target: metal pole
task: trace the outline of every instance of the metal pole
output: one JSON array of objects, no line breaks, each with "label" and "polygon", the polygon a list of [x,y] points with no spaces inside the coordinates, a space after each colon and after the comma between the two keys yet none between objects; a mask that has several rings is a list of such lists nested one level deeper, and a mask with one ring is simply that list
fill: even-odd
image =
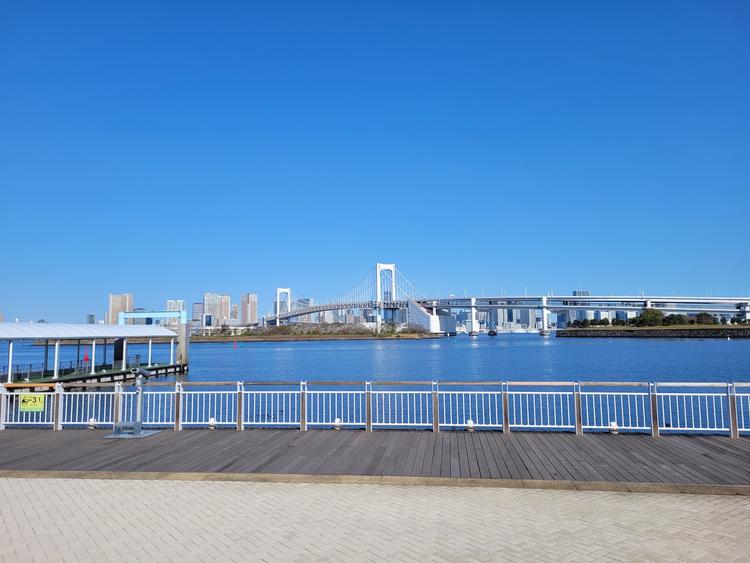
[{"label": "metal pole", "polygon": [[574,384],[574,396],[575,418],[575,432],[577,436],[583,435],[582,416],[580,382],[576,383],[578,384]]},{"label": "metal pole", "polygon": [[124,338],[123,341],[121,367],[122,371],[127,369],[127,338]]},{"label": "metal pole", "polygon": [[736,391],[735,385],[732,383],[727,383],[727,393],[729,408],[730,430],[730,435],[732,439],[738,439],[739,437],[738,419],[737,414]]},{"label": "metal pole", "polygon": [[60,431],[62,428],[61,415],[62,417],[62,397],[63,389],[61,383],[56,383],[54,392],[53,413],[53,431]]},{"label": "metal pole", "polygon": [[96,339],[93,339],[92,342],[91,367],[90,371],[92,375],[95,373],[96,357]]},{"label": "metal pole", "polygon": [[507,384],[507,381],[506,383],[501,382],[502,401],[503,421],[503,434],[509,434],[511,430],[510,427],[509,399]]},{"label": "metal pole", "polygon": [[42,377],[44,377],[48,368],[48,357],[49,339],[45,339],[45,349],[44,360],[44,364],[42,372]]},{"label": "metal pole", "polygon": [[12,383],[12,375],[13,347],[14,341],[9,339],[8,344],[8,366],[7,383]]},{"label": "metal pole", "polygon": [[120,383],[115,383],[114,389],[113,404],[113,425],[119,424],[121,422],[122,402],[122,387]]},{"label": "metal pole", "polygon": [[174,365],[174,338],[170,338],[170,365]]},{"label": "metal pole", "polygon": [[244,395],[244,386],[242,382],[237,382],[237,406],[236,410],[237,416],[237,431],[243,431],[244,429],[243,399]]},{"label": "metal pole", "polygon": [[434,381],[432,383],[432,400],[433,422],[433,432],[438,434],[439,430],[439,416],[438,383]]},{"label": "metal pole", "polygon": [[57,379],[59,374],[59,356],[60,340],[55,340],[54,355],[53,378],[53,379]]},{"label": "metal pole", "polygon": [[80,365],[80,339],[78,339],[77,342],[77,352],[76,369],[76,373],[77,373],[79,365]]},{"label": "metal pole", "polygon": [[174,412],[174,430],[179,432],[182,428],[182,415],[181,411],[182,399],[182,386],[181,382],[176,382],[175,385]]},{"label": "metal pole", "polygon": [[103,339],[104,352],[103,355],[103,365],[106,365],[107,361],[107,338]]},{"label": "metal pole", "polygon": [[365,397],[366,419],[366,432],[372,432],[372,407],[371,386],[371,382],[367,381],[365,384]]},{"label": "metal pole", "polygon": [[651,434],[653,438],[658,438],[660,434],[659,431],[659,418],[658,413],[657,390],[657,383],[649,383],[649,391],[651,414]]},{"label": "metal pole", "polygon": [[306,386],[306,382],[300,382],[300,431],[307,431],[307,415]]},{"label": "metal pole", "polygon": [[6,411],[7,407],[6,390],[4,385],[0,383],[0,431],[5,430]]},{"label": "metal pole", "polygon": [[148,367],[151,367],[152,363],[152,338],[149,338],[148,343]]}]

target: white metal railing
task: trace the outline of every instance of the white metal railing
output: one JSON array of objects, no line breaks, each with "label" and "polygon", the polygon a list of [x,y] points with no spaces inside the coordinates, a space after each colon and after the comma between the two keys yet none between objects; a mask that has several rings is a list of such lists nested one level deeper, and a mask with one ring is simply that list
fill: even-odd
[{"label": "white metal railing", "polygon": [[373,391],[371,395],[372,407],[372,425],[384,427],[391,426],[414,427],[428,427],[433,425],[432,393],[428,391]]},{"label": "white metal railing", "polygon": [[527,428],[554,430],[575,429],[575,420],[574,392],[548,391],[540,392],[534,391],[508,391],[509,413],[509,428]]},{"label": "white metal railing", "polygon": [[[11,426],[20,426],[24,427],[33,426],[51,426],[54,424],[55,408],[55,403],[53,395],[49,394],[29,393],[3,393],[0,397],[0,411],[3,415],[0,424]],[[25,410],[32,409],[25,404],[39,401],[39,406],[33,407],[41,410]]]},{"label": "white metal railing", "polygon": [[750,393],[737,393],[736,396],[737,419],[738,429],[739,432],[750,432]]},{"label": "white metal railing", "polygon": [[[143,392],[141,419],[143,426],[160,427],[167,427],[174,426],[175,422],[175,391],[150,391],[148,392]],[[134,392],[123,392],[121,396],[121,421],[134,421],[138,420],[137,405],[137,397],[138,391]]]},{"label": "white metal railing", "polygon": [[503,423],[502,404],[502,392],[446,391],[439,391],[438,396],[440,425],[454,427],[470,427],[485,428],[502,427]]},{"label": "white metal railing", "polygon": [[243,391],[243,419],[244,425],[251,426],[300,426],[300,391]]},{"label": "white metal railing", "polygon": [[311,426],[329,425],[342,426],[366,426],[366,410],[365,399],[366,393],[362,391],[306,391],[307,402],[306,409],[307,424]]},{"label": "white metal railing", "polygon": [[104,425],[113,425],[114,397],[114,392],[86,391],[88,392],[70,392],[61,394],[61,426],[79,426],[91,424],[95,426]]},{"label": "white metal railing", "polygon": [[729,431],[727,400],[727,393],[660,393],[657,396],[659,412],[659,429],[665,431]]},{"label": "white metal railing", "polygon": [[0,384],[0,427],[51,427],[57,429],[89,425],[105,427],[122,422],[140,422],[147,427],[199,428],[204,427],[294,427],[305,431],[308,427],[420,428],[445,429],[451,428],[521,430],[548,430],[586,432],[620,431],[662,433],[729,433],[733,438],[750,432],[750,384],[690,383],[645,384],[641,383],[491,382],[455,383],[395,382],[367,383],[358,389],[353,382],[302,383],[296,388],[279,389],[277,383],[231,384],[235,389],[228,391],[223,383],[177,383],[173,390],[150,389],[148,384],[123,389],[122,385],[90,385],[88,390],[67,390],[60,383],[51,387],[52,392],[11,392]]},{"label": "white metal railing", "polygon": [[237,393],[230,391],[182,391],[181,396],[182,403],[181,408],[181,424],[188,427],[195,426],[235,426],[237,419]]},{"label": "white metal railing", "polygon": [[581,392],[581,412],[583,429],[596,430],[604,430],[616,428],[620,430],[643,431],[650,429],[651,420],[649,393],[613,392]]}]

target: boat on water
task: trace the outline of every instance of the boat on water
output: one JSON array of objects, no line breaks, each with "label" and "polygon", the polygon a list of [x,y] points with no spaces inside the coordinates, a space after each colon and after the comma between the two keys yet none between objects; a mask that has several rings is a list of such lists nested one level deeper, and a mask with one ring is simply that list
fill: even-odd
[{"label": "boat on water", "polygon": [[495,337],[493,336],[497,336],[498,332],[494,329],[490,329],[488,332],[488,336]]}]

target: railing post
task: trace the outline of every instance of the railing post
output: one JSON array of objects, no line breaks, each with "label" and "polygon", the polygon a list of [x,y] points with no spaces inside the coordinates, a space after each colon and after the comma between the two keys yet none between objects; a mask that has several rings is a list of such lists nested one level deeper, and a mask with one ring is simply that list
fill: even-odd
[{"label": "railing post", "polygon": [[244,431],[244,416],[243,412],[244,394],[244,384],[241,382],[237,382],[237,405],[236,409],[237,417],[237,431]]},{"label": "railing post", "polygon": [[366,432],[372,432],[372,405],[371,386],[371,382],[367,381],[365,383],[365,412],[366,420],[365,418],[366,429],[365,427]]},{"label": "railing post", "polygon": [[115,383],[114,387],[113,402],[113,427],[121,422],[122,414],[122,387],[120,383]]},{"label": "railing post", "polygon": [[306,389],[307,383],[303,380],[300,384],[300,431],[304,432],[307,431],[307,396]]},{"label": "railing post", "polygon": [[174,431],[182,431],[182,382],[175,382],[174,409]]},{"label": "railing post", "polygon": [[583,436],[582,415],[581,388],[580,382],[579,382],[574,385],[574,399],[575,421],[575,432],[577,436]]},{"label": "railing post", "polygon": [[439,403],[438,386],[438,382],[432,381],[432,400],[433,422],[433,432],[438,433],[439,431]]},{"label": "railing post", "polygon": [[0,383],[0,431],[5,430],[6,415],[7,409],[7,393],[4,385]]},{"label": "railing post", "polygon": [[736,386],[732,383],[727,383],[727,392],[729,411],[730,433],[730,437],[734,439],[739,439],[739,432],[737,412],[736,393]]},{"label": "railing post", "polygon": [[649,392],[651,415],[651,433],[652,437],[657,438],[659,437],[659,423],[657,395],[658,392],[656,383],[649,383]]},{"label": "railing post", "polygon": [[503,423],[503,434],[509,434],[511,430],[510,425],[509,401],[508,386],[507,381],[506,383],[501,382],[502,409]]},{"label": "railing post", "polygon": [[63,397],[63,388],[61,384],[57,383],[55,385],[53,401],[53,431],[58,431],[62,430],[62,419]]}]

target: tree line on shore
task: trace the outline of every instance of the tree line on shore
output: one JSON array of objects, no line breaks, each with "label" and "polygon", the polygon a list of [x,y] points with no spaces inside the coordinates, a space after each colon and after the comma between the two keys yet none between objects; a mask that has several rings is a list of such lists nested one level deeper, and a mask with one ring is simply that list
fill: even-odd
[{"label": "tree line on shore", "polygon": [[747,325],[747,321],[734,316],[729,322],[725,316],[719,321],[711,314],[703,312],[693,316],[681,314],[673,314],[665,315],[662,311],[650,308],[645,308],[638,317],[627,319],[594,319],[574,320],[567,324],[567,328],[583,328],[607,326],[623,327],[627,326],[634,327],[676,326],[699,325],[734,324]]}]

